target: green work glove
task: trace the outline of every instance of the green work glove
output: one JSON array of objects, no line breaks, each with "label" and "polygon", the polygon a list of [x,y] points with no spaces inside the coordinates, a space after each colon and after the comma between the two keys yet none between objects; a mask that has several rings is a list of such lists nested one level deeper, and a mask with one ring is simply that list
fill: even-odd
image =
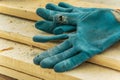
[{"label": "green work glove", "polygon": [[[62,72],[70,70],[78,66],[89,59],[95,55],[100,53],[107,49],[115,43],[120,40],[120,23],[118,19],[120,15],[120,14],[113,10],[109,9],[97,9],[97,10],[87,13],[84,14],[82,18],[78,15],[80,15],[82,14],[78,12],[72,13],[65,13],[57,15],[55,15],[54,20],[55,23],[58,23],[76,25],[77,27],[77,31],[73,33],[69,34],[63,34],[49,37],[45,36],[37,36],[33,37],[33,40],[36,42],[46,42],[52,40],[61,39],[60,37],[67,39],[65,41],[51,49],[48,50],[40,54],[34,58],[34,63],[44,68],[52,68],[57,72]],[[61,15],[64,20],[63,21],[59,21],[59,18]]]}]

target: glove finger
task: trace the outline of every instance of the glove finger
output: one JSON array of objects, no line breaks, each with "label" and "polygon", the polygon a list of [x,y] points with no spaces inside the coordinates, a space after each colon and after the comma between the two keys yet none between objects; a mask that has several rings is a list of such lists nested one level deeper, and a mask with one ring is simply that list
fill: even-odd
[{"label": "glove finger", "polygon": [[76,25],[77,23],[77,18],[80,14],[81,15],[83,14],[73,13],[66,13],[62,14],[59,14],[55,15],[54,19],[54,23],[57,24],[65,24]]},{"label": "glove finger", "polygon": [[65,39],[69,37],[67,34],[60,34],[62,35],[49,36],[47,36],[37,35],[33,37],[33,41],[38,42],[46,42],[54,40],[58,40]]},{"label": "glove finger", "polygon": [[76,29],[76,27],[74,26],[68,25],[65,25],[57,27],[53,30],[54,35],[55,34],[61,34],[65,32],[69,32],[77,30]]},{"label": "glove finger", "polygon": [[56,11],[65,12],[71,12],[72,10],[72,8],[64,8],[51,3],[48,3],[46,6],[47,9]]},{"label": "glove finger", "polygon": [[77,52],[74,48],[71,48],[67,50],[58,54],[44,59],[40,62],[40,66],[44,68],[53,68],[55,64],[56,64],[74,55],[78,53]]},{"label": "glove finger", "polygon": [[56,27],[52,25],[54,24],[50,21],[39,21],[35,23],[35,27],[39,30],[46,31],[44,32],[50,33],[57,34],[55,35],[61,34],[65,32],[75,31],[76,29],[76,27],[75,26],[67,25],[59,26],[55,28]]},{"label": "glove finger", "polygon": [[52,25],[54,24],[50,21],[39,21],[35,23],[35,27],[39,30],[41,30],[48,33],[53,33],[53,29],[56,28]]},{"label": "glove finger", "polygon": [[72,47],[72,45],[68,42],[70,41],[64,41],[64,42],[59,45],[58,45],[55,47],[44,52],[36,56],[33,60],[34,63],[38,65],[39,65],[41,61],[45,58],[58,54]]},{"label": "glove finger", "polygon": [[67,13],[59,14],[55,15],[54,19],[54,23],[56,24],[60,23],[58,24],[65,24],[72,25],[76,26],[78,21],[80,22],[81,21],[92,13],[93,12],[79,12],[77,13]]},{"label": "glove finger", "polygon": [[82,52],[70,58],[59,63],[54,66],[54,70],[57,72],[64,72],[72,69],[78,66],[90,58],[88,54],[86,52]]},{"label": "glove finger", "polygon": [[38,15],[44,19],[47,20],[53,20],[53,17],[54,15],[62,13],[63,12],[54,11],[42,8],[38,8],[36,11],[37,15]]},{"label": "glove finger", "polygon": [[57,5],[64,8],[72,8],[75,7],[69,4],[64,2],[61,2]]}]

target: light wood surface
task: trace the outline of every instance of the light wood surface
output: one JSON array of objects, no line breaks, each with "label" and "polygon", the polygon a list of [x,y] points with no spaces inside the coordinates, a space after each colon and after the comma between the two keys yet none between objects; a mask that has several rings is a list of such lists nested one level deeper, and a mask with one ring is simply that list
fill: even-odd
[{"label": "light wood surface", "polygon": [[0,31],[0,37],[6,39],[14,41],[21,43],[26,44],[30,46],[34,46],[45,50],[50,48],[56,45],[57,44],[51,43],[47,42],[49,43],[38,43],[33,41],[31,37],[27,37],[23,35],[17,33],[9,32],[1,30]]},{"label": "light wood surface", "polygon": [[[20,44],[15,42],[7,41],[9,40],[0,39],[0,44],[3,44],[1,45],[0,46],[0,50],[6,48],[11,47],[15,48],[14,49],[6,51],[0,53],[0,65],[1,65],[5,66],[11,69],[5,69],[7,68],[5,68],[0,66],[0,73],[3,73],[12,77],[14,77],[18,79],[20,78],[24,80],[32,80],[34,75],[34,77],[35,77],[46,80],[107,80],[105,79],[114,80],[119,80],[120,78],[120,72],[107,68],[92,64],[88,63],[85,63],[81,65],[75,69],[67,72],[61,73],[57,73],[50,69],[44,69],[39,66],[34,65],[32,61],[33,57],[39,53],[43,51],[44,50],[37,49],[39,48],[30,47],[26,45]],[[32,77],[27,78],[29,77],[27,76],[30,75],[32,76]],[[28,74],[27,75],[23,75],[26,74]],[[24,79],[22,78],[23,76],[24,78]],[[25,74],[21,74],[22,73],[23,73]],[[36,78],[35,80],[37,80]],[[21,73],[18,73],[19,72]]]},{"label": "light wood surface", "polygon": [[56,3],[56,4],[60,2],[66,2],[75,6],[82,7],[91,7],[106,8],[120,8],[117,6],[110,6],[109,4],[109,6],[101,4],[90,3],[81,1],[79,0],[33,0],[35,1],[31,0],[20,0],[22,1],[14,0],[15,1],[11,0],[0,0],[0,13],[8,14],[11,15],[27,19],[34,20],[40,20],[41,18],[37,16],[35,12],[38,7],[46,7],[44,6],[48,3]]},{"label": "light wood surface", "polygon": [[[13,69],[8,68],[3,66],[0,66],[0,73],[11,77],[6,77],[6,76],[0,75],[0,80],[44,80],[40,78],[31,75],[28,75],[28,74],[19,71],[17,71]],[[15,79],[13,79],[14,77]],[[18,65],[17,65],[18,66]],[[12,78],[11,78],[12,77]]]},{"label": "light wood surface", "polygon": [[118,6],[120,7],[119,2],[120,4],[120,0],[108,0],[110,1],[104,0],[80,0],[82,1],[94,3],[105,4],[107,5]]},{"label": "light wood surface", "polygon": [[[41,78],[52,80],[81,80],[79,79],[86,80],[107,80],[105,79],[114,80],[119,80],[120,78],[119,76],[120,74],[118,71],[116,71],[104,68],[94,65],[86,63],[71,71],[60,74],[54,72],[53,70],[43,69],[38,66],[35,66],[32,62],[33,57],[38,54],[35,53],[41,53],[43,50],[38,49],[33,47],[20,44],[16,43],[17,42],[12,42],[1,39],[0,40],[0,48],[2,49],[10,47],[13,47],[14,49],[6,51],[0,53],[0,65],[4,66],[23,72],[27,74],[31,74],[36,77]],[[51,35],[37,30],[34,27],[34,22],[20,19],[15,18],[4,15],[0,15],[0,30],[4,32],[11,32],[19,35],[20,36],[32,37],[37,34],[46,35]],[[113,46],[108,50],[101,54],[96,56],[90,60],[90,62],[109,67],[115,69],[120,70],[120,48],[120,43],[117,43],[117,44]],[[18,2],[12,2],[12,0],[6,0],[6,2],[3,1],[5,0],[1,0],[0,5],[5,6],[6,6],[7,3],[8,9],[8,11],[10,11],[9,9],[13,9],[10,7],[14,7],[18,9],[16,6],[20,6],[21,4],[23,5],[26,3],[24,1],[28,2],[28,0],[25,0],[21,1],[20,4],[15,5],[17,4],[14,3],[18,3]],[[33,8],[34,3],[38,4],[38,3],[35,2],[39,0],[36,0],[33,4],[33,2],[29,0],[29,6],[24,6],[27,8],[25,8],[28,12],[28,14],[25,13],[19,17],[35,20],[37,20],[38,17],[33,19],[33,17],[29,18],[31,16],[27,16],[30,12],[32,9],[32,13],[37,8]],[[96,5],[90,4],[85,2],[75,3],[75,4],[71,1],[69,1],[70,3],[78,5],[78,4],[82,6],[87,6],[91,7],[93,6],[104,7],[106,6]],[[3,12],[1,11],[6,8],[4,8],[0,7],[0,12],[4,13],[8,13],[7,11]],[[19,16],[18,15],[19,14],[15,15],[12,11],[11,15]],[[30,9],[31,4],[33,7]],[[9,36],[8,38],[13,36],[14,38],[13,34],[12,36]],[[48,2],[45,0],[44,0],[45,1],[44,3]],[[27,14],[24,17],[23,15]],[[41,4],[43,5],[41,6],[45,5],[45,4]],[[13,6],[13,3],[15,4]],[[33,13],[34,15],[36,14],[34,13]],[[56,0],[54,1],[57,2]],[[15,11],[17,12],[16,9]],[[33,45],[35,44],[30,44]],[[99,77],[102,76],[101,78]],[[107,5],[106,7],[108,7]],[[116,8],[115,6],[114,8]],[[18,38],[20,38],[19,36]],[[24,43],[26,43],[25,41]],[[42,3],[42,0],[41,2]],[[40,3],[39,4],[40,5]]]},{"label": "light wood surface", "polygon": [[[6,51],[4,51],[0,52],[0,65],[5,66],[7,67],[23,73],[47,80],[81,80],[79,79],[86,80],[105,80],[109,78],[109,76],[111,76],[110,79],[119,80],[120,78],[119,79],[120,74],[119,71],[115,71],[110,69],[105,68],[91,64],[86,63],[81,65],[77,68],[73,70],[63,73],[56,73],[52,70],[46,69],[44,69],[38,66],[34,65],[32,61],[35,56],[40,53],[44,51],[37,48],[21,44],[19,44],[16,42],[9,41],[2,39],[0,39],[0,50],[4,50]],[[2,20],[0,22],[0,30],[10,32],[18,33],[22,35],[30,37],[30,36],[34,36],[36,34],[40,34],[45,35],[47,34],[41,31],[36,30],[32,25],[34,24],[34,22],[26,20],[16,18],[9,16],[3,15],[1,14],[0,16]],[[119,45],[114,45],[118,47],[114,49],[114,48],[108,53],[100,54],[102,55],[107,58],[103,59],[98,59],[98,61],[103,63],[104,62],[108,61],[110,66],[110,63],[112,66],[116,65],[117,62],[119,66]],[[21,78],[20,77],[19,75],[15,76],[13,75],[9,75],[10,74],[11,74],[15,71],[9,71],[10,73],[8,74],[8,70],[7,72],[2,72],[6,70],[2,70],[3,68],[0,69],[1,73],[3,73],[9,76],[17,78]],[[116,64],[112,65],[110,62],[113,61],[112,59],[114,59],[118,61],[114,62],[112,62]],[[108,56],[110,59],[111,57],[111,61],[108,60]],[[95,59],[100,58],[102,57],[99,57],[100,55]],[[9,50],[10,46],[12,48],[14,48]],[[100,78],[100,75],[104,77]],[[117,54],[112,54],[115,52]],[[110,52],[113,51],[113,53]],[[4,27],[1,26],[3,25]],[[27,34],[26,32],[27,30]],[[48,33],[47,35],[49,35]],[[4,49],[8,49],[6,50]],[[108,66],[108,63],[107,64]]]},{"label": "light wood surface", "polygon": [[[81,65],[77,68],[71,71],[61,74],[55,73],[53,70],[43,69],[38,66],[34,65],[32,62],[34,56],[44,51],[30,46],[23,45],[15,42],[11,42],[6,40],[1,39],[0,42],[0,50],[2,50],[7,48],[12,47],[13,49],[6,51],[0,53],[0,65],[2,65],[25,73],[28,74],[35,76],[39,78],[42,78],[50,80],[57,80],[55,79],[64,80],[62,79],[67,80],[71,79],[74,80],[81,80],[79,79],[83,78],[83,80],[89,80],[89,77],[92,80],[96,80],[100,77],[94,78],[92,74],[97,74],[97,75],[94,76],[98,76],[100,75],[96,73],[99,73],[100,71],[104,71],[100,74],[104,74],[105,76],[105,77],[101,78],[101,80],[108,78],[108,75],[106,78],[106,75],[105,74],[111,75],[112,72],[109,72],[110,69],[109,68],[107,73],[104,72],[105,71],[104,68],[97,69],[92,65],[91,68],[92,68],[91,71],[90,71],[88,64],[86,66],[88,66],[87,69],[82,70],[85,66],[83,66]],[[26,20],[15,18],[10,16],[2,15],[1,13],[0,17],[1,17],[0,19],[2,19],[0,23],[0,30],[9,32],[13,32],[18,34],[18,33],[27,37],[34,36],[35,34],[39,34],[46,35],[46,33],[37,30],[32,26],[34,22]],[[120,49],[119,44],[117,44],[112,47],[112,48],[108,50],[104,53],[93,58],[92,60],[98,64],[104,65],[109,66],[113,68],[114,67],[119,69],[119,56],[120,58],[119,51]],[[118,74],[119,76],[119,72],[115,71],[116,72],[116,80],[120,78],[117,77]],[[89,72],[84,72],[87,70]],[[113,73],[114,75],[114,71],[112,69]],[[113,76],[112,76],[113,78],[115,77]],[[12,24],[11,22],[12,20]],[[26,32],[27,30],[27,34]],[[49,35],[48,33],[47,35]],[[10,35],[9,37],[11,37]],[[95,68],[95,70],[93,69]],[[2,27],[3,26],[5,27]],[[93,72],[94,71],[96,72]]]},{"label": "light wood surface", "polygon": [[[1,35],[0,37],[2,37],[8,39],[12,39],[12,40],[26,44],[33,45],[37,47],[46,49],[51,47],[55,45],[54,44],[57,44],[55,43],[48,43],[51,44],[51,45],[42,44],[42,45],[39,43],[34,43],[31,38],[35,35],[39,35],[38,34],[42,35],[46,35],[50,36],[52,34],[48,34],[44,32],[40,31],[36,29],[35,30],[34,23],[34,22],[26,20],[20,19],[14,17],[3,15],[1,13],[0,18],[1,16],[0,21],[0,31]],[[112,68],[118,70],[120,70],[120,53],[119,55],[120,51],[120,43],[118,42],[117,44],[112,47],[101,54],[99,55],[97,55],[88,61],[90,62],[101,65]],[[8,34],[8,33],[9,32],[13,35]],[[6,36],[7,33],[8,35]],[[43,47],[46,46],[48,47]]]},{"label": "light wood surface", "polygon": [[17,80],[10,77],[0,74],[0,80]]}]

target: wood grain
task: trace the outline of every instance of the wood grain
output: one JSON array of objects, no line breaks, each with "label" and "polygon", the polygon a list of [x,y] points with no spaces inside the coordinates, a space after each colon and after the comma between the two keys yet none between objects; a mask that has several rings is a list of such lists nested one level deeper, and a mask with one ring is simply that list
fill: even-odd
[{"label": "wood grain", "polygon": [[0,80],[17,80],[15,79],[10,77],[0,74]]},{"label": "wood grain", "polygon": [[[7,67],[15,71],[12,71],[5,68],[5,69],[0,67],[0,72],[12,77],[14,77],[18,79],[21,77],[24,77],[20,79],[31,80],[29,79],[31,78],[26,76],[29,75],[45,80],[107,80],[105,79],[114,80],[119,80],[120,78],[120,72],[107,68],[92,64],[88,63],[84,63],[75,69],[67,72],[61,73],[57,73],[53,71],[55,70],[49,69],[44,69],[39,66],[34,65],[32,59],[39,53],[43,52],[44,51],[34,47],[33,48],[26,45],[20,44],[15,42],[7,41],[9,40],[0,39],[0,45],[0,49],[7,47],[14,47],[14,49],[12,50],[6,51],[1,53],[0,56],[0,65],[6,66]],[[22,72],[20,73],[15,73],[16,70],[18,72]],[[28,74],[27,75],[23,75],[26,74]],[[23,73],[25,74],[20,74]]]},{"label": "wood grain", "polygon": [[6,39],[14,41],[21,43],[26,44],[30,46],[34,46],[45,50],[50,48],[56,45],[53,43],[38,43],[33,41],[31,37],[29,37],[16,33],[4,31],[0,30],[0,37]]},{"label": "wood grain", "polygon": [[[35,46],[40,48],[47,49],[52,47],[56,45],[55,43],[45,43],[47,44],[37,43],[33,42],[31,38],[32,37],[35,35],[50,35],[50,34],[45,33],[41,31],[36,30],[34,27],[34,22],[32,21],[24,20],[12,17],[12,18],[7,16],[1,15],[0,16],[1,18],[0,23],[1,27],[0,25],[1,34],[0,32],[2,38],[4,38],[8,39],[22,43],[29,45]],[[112,68],[118,70],[120,70],[120,64],[117,63],[120,63],[120,61],[119,56],[120,58],[119,52],[120,54],[119,48],[120,50],[119,45],[120,43],[117,43],[118,46],[111,47],[110,49],[101,54],[96,56],[89,60],[89,62],[90,62],[101,65]],[[81,2],[79,3],[78,1],[79,5],[81,5],[79,4],[90,7],[92,6],[107,7],[109,6],[98,5],[92,4],[87,3],[87,5],[85,2]],[[29,8],[31,9],[28,10],[35,10],[35,8],[31,7],[31,8],[30,7],[30,4],[29,6],[28,8],[26,5],[24,9],[28,9]],[[14,7],[16,6],[12,3],[15,3],[15,2],[8,1],[8,3],[4,3],[10,5],[11,3]],[[34,4],[32,4],[32,2],[28,2],[33,6],[35,4],[39,5],[35,1]],[[21,1],[19,5],[18,3],[19,7],[20,5],[24,5],[25,3],[25,2],[21,4]],[[42,4],[41,6],[42,6],[46,4]],[[78,5],[77,3],[74,4]],[[16,9],[18,7],[17,5]],[[37,5],[36,8],[37,7],[38,7]],[[27,0],[26,1],[27,3]],[[70,2],[71,4],[71,1]],[[10,35],[11,34],[13,35]]]},{"label": "wood grain", "polygon": [[75,1],[71,0],[41,0],[43,1],[39,0],[33,0],[35,1],[31,0],[23,0],[18,2],[18,1],[5,0],[1,0],[0,3],[0,13],[2,13],[14,16],[23,18],[33,20],[39,20],[43,19],[41,18],[40,17],[35,14],[37,13],[35,13],[37,8],[40,7],[46,7],[44,6],[48,3],[54,3],[56,4],[60,2],[66,2],[75,6],[82,7],[90,7],[105,8],[120,8],[116,6],[110,6],[109,4],[109,6],[101,4],[98,4],[85,2],[78,0],[73,0]]},{"label": "wood grain", "polygon": [[[2,54],[0,54],[0,64],[7,67],[20,71],[24,72],[28,74],[31,74],[40,78],[42,77],[42,78],[54,80],[71,80],[69,79],[75,80],[79,80],[84,78],[84,80],[89,80],[91,77],[91,80],[99,80],[99,78],[100,76],[100,75],[96,73],[102,72],[103,73],[100,73],[105,75],[104,77],[101,77],[101,80],[108,79],[110,74],[109,73],[113,73],[111,76],[113,77],[109,79],[115,80],[115,75],[114,71],[111,72],[111,70],[107,72],[105,72],[106,70],[102,68],[97,68],[98,71],[96,71],[96,66],[95,69],[95,73],[93,68],[91,71],[90,68],[84,69],[83,72],[81,70],[86,66],[81,66],[71,71],[61,74],[55,73],[53,70],[43,69],[38,66],[35,66],[32,62],[32,60],[35,55],[35,53],[40,53],[43,51],[38,49],[34,51],[33,49],[31,52],[31,47],[27,48],[28,46],[23,45],[15,43],[16,42],[11,43],[3,40],[1,40],[1,48],[14,46],[14,50],[11,50],[6,52],[2,52]],[[30,39],[33,36],[37,34],[44,35],[50,35],[40,31],[36,30],[33,25],[34,23],[34,22],[16,18],[7,16],[5,15],[0,15],[0,27],[1,33],[3,38],[4,38],[4,34],[2,34],[2,33],[6,33],[5,34],[10,32],[10,34],[13,33],[13,35],[10,35],[6,37],[6,39],[10,39],[10,38],[15,37],[14,34],[16,35],[17,34],[19,35],[18,40],[19,43],[20,41],[24,43],[24,44],[28,44],[26,43],[32,40],[28,40],[24,42],[22,41],[24,38],[20,39],[21,37],[22,36],[24,36]],[[0,3],[0,12],[3,13],[12,15],[16,16],[33,20],[38,20],[38,16],[37,18],[30,17],[31,13],[29,16],[29,13],[32,12],[34,16],[35,14],[35,10],[38,6],[42,6],[46,4],[47,1],[46,0],[42,1],[41,0],[39,4],[35,2],[38,1],[40,0],[37,0],[34,2],[29,0],[29,4],[30,5],[22,6],[22,7],[21,11],[19,11],[13,11],[14,9],[15,8],[18,9],[19,10],[19,8],[17,8],[21,5],[26,5],[24,4],[28,3],[28,0],[23,0],[27,2],[25,2],[21,1],[17,6],[15,3],[19,3],[14,1],[14,2],[10,0],[6,0],[6,2],[3,0]],[[94,63],[108,67],[118,70],[120,70],[120,43],[117,43],[117,44],[113,46],[109,49],[107,50],[103,53],[94,57],[90,60],[89,61],[93,63]],[[91,7],[109,7],[107,6],[100,5],[98,4],[94,4],[83,2],[74,2],[69,0],[70,4],[71,3],[78,6]],[[28,12],[22,14],[23,9],[27,10]],[[3,6],[6,7],[6,6],[8,7],[7,11],[4,11],[5,7],[4,9]],[[116,72],[116,80],[118,79],[119,71],[118,74]],[[53,1],[51,0],[51,2],[55,2],[56,3],[60,1],[53,0]],[[21,16],[18,16],[18,12],[19,13],[21,12]],[[30,43],[30,45],[34,45],[34,43]],[[99,77],[94,78],[94,77],[95,76],[99,76]],[[110,7],[113,8],[118,8],[116,7]],[[37,6],[34,4],[38,4]],[[14,42],[16,39],[14,38]],[[91,75],[89,74],[93,74],[95,75]],[[107,78],[106,74],[108,74]],[[10,13],[7,12],[11,11]],[[89,65],[85,65],[88,66],[89,68]],[[92,65],[91,69],[93,67]],[[85,71],[88,70],[88,72]],[[14,7],[14,8],[13,8],[10,7]],[[25,50],[28,49],[30,50]],[[33,12],[34,10],[34,14]],[[103,71],[101,70],[105,70]],[[17,66],[18,65],[20,66]],[[83,74],[84,73],[86,74]]]},{"label": "wood grain", "polygon": [[[0,80],[43,80],[43,79],[35,77],[36,76],[29,75],[25,73],[23,73],[19,71],[9,68],[8,68],[4,66],[0,66],[0,73],[5,75],[0,75]],[[8,76],[3,76],[6,75]],[[11,77],[6,77],[9,76]]]}]

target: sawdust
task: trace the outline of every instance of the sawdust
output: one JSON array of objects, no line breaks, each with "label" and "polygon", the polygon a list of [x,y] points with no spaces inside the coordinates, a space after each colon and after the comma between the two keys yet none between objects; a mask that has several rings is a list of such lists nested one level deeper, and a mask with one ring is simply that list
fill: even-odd
[{"label": "sawdust", "polygon": [[13,23],[13,21],[10,21],[10,23]]}]

